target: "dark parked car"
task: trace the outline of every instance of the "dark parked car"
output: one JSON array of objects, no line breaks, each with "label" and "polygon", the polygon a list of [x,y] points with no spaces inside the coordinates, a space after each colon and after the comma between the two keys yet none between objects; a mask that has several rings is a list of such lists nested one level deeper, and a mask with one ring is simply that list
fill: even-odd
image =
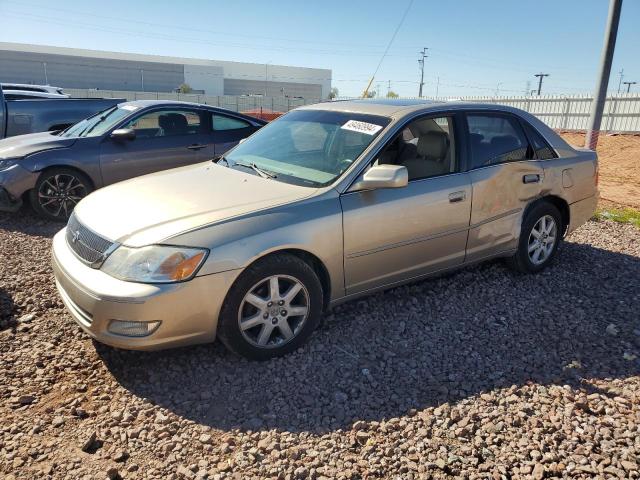
[{"label": "dark parked car", "polygon": [[27,196],[36,212],[49,219],[66,220],[79,200],[95,189],[123,180],[149,173],[192,164],[219,156],[264,125],[265,121],[223,109],[193,103],[160,101],[136,101],[122,103],[86,119],[58,133],[47,132],[20,136],[0,141],[0,210],[16,211]]},{"label": "dark parked car", "polygon": [[37,132],[56,131],[62,130],[96,113],[104,110],[124,101],[124,99],[110,98],[68,98],[58,87],[0,84],[0,139],[9,137]]}]

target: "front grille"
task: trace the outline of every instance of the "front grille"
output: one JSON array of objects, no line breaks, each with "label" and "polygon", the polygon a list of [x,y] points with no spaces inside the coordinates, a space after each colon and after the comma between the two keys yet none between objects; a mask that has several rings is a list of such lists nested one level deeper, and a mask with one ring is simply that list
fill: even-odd
[{"label": "front grille", "polygon": [[101,237],[81,224],[77,219],[73,213],[68,221],[66,233],[66,239],[69,246],[79,258],[88,263],[93,265],[102,260],[104,254],[114,243]]}]

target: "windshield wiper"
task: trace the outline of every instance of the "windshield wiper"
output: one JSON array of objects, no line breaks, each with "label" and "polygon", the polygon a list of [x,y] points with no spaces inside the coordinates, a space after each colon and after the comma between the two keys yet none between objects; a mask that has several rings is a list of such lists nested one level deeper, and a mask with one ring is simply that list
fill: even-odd
[{"label": "windshield wiper", "polygon": [[234,161],[232,165],[237,165],[252,169],[256,172],[262,177],[272,179],[277,178],[277,174],[270,172],[259,167],[253,162],[249,163]]}]

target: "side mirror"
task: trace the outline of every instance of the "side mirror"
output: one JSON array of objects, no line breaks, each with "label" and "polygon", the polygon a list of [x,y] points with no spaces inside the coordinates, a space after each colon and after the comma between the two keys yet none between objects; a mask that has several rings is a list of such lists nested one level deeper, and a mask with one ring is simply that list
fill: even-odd
[{"label": "side mirror", "polygon": [[117,141],[132,140],[136,138],[136,133],[134,129],[128,128],[124,128],[120,129],[116,129],[110,134],[110,138]]},{"label": "side mirror", "polygon": [[397,165],[384,164],[371,167],[362,177],[362,178],[353,185],[350,191],[379,189],[384,188],[399,188],[407,186],[408,182],[408,172],[406,167]]}]

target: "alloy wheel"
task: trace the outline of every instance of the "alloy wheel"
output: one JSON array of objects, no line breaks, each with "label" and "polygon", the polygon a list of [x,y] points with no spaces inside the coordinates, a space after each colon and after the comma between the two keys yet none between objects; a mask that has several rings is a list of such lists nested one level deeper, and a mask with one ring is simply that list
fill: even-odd
[{"label": "alloy wheel", "polygon": [[557,237],[557,226],[554,218],[550,215],[543,215],[535,224],[529,236],[528,243],[528,252],[529,258],[534,265],[540,265],[548,259],[553,251]]},{"label": "alloy wheel", "polygon": [[75,175],[59,173],[47,178],[40,186],[38,193],[38,201],[42,209],[49,214],[55,217],[61,217],[68,218],[76,204],[84,197],[88,194],[87,188]]},{"label": "alloy wheel", "polygon": [[238,314],[238,324],[243,337],[251,344],[260,348],[275,348],[281,346],[295,338],[308,318],[310,308],[310,298],[306,287],[297,279],[291,276],[283,275],[273,275],[262,280],[249,289],[241,302]]}]

